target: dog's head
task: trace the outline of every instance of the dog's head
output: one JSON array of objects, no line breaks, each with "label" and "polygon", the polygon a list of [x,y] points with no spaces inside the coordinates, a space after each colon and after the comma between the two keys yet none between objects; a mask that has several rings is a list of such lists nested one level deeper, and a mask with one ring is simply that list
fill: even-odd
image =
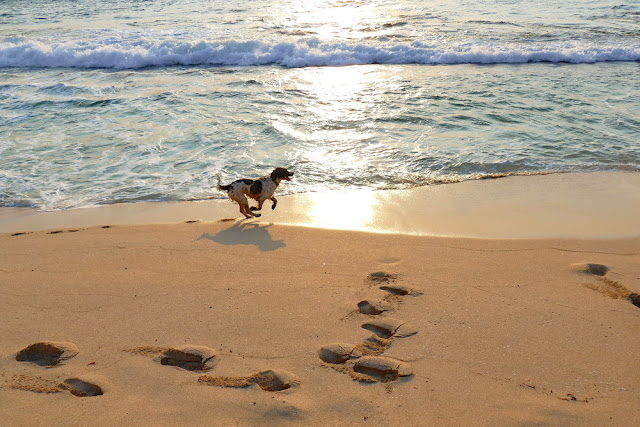
[{"label": "dog's head", "polygon": [[277,167],[279,168],[274,169],[271,174],[271,179],[278,184],[279,184],[281,180],[285,180],[290,181],[290,177],[294,175],[294,173],[290,172],[286,169],[281,167]]}]

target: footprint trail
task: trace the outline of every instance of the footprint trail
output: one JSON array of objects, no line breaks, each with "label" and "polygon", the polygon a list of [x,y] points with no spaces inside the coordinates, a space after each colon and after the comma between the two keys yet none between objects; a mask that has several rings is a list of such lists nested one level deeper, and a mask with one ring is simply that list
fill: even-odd
[{"label": "footprint trail", "polygon": [[[6,385],[9,388],[39,393],[57,393],[67,391],[77,397],[88,397],[99,396],[104,394],[102,387],[98,385],[80,378],[69,378],[63,381],[36,376],[21,374],[15,374]],[[15,361],[33,363],[48,369],[51,369],[61,365],[63,361],[69,360],[74,357],[79,353],[79,349],[74,343],[62,342],[45,341],[32,344],[18,352],[15,356]]]},{"label": "footprint trail", "polygon": [[398,306],[400,297],[407,296],[418,296],[423,294],[418,290],[397,284],[398,276],[387,272],[380,271],[368,274],[366,282],[370,285],[375,286],[388,294],[383,300],[372,299],[360,301],[357,305],[358,313],[374,318],[362,324],[361,327],[375,333],[358,345],[337,342],[325,345],[318,350],[318,356],[327,367],[350,376],[355,381],[367,383],[388,383],[403,378],[411,378],[413,374],[410,365],[402,361],[382,355],[391,344],[394,339],[409,337],[419,332],[411,324],[402,320],[385,316],[385,314],[394,310],[394,306]]}]

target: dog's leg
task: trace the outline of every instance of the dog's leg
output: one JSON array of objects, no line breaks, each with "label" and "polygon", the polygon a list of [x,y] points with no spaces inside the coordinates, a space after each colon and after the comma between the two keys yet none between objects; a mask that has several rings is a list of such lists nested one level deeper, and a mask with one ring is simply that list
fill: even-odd
[{"label": "dog's leg", "polygon": [[272,206],[272,210],[275,210],[277,203],[277,199],[275,197],[271,197],[270,199],[273,203]]},{"label": "dog's leg", "polygon": [[248,204],[244,203],[245,204],[240,204],[240,211],[246,218],[259,217],[262,215],[260,214],[256,214],[252,212],[253,208],[250,208]]},{"label": "dog's leg", "polygon": [[258,206],[256,207],[250,207],[251,211],[260,211],[262,208],[264,202],[265,201],[261,199],[259,200],[258,201]]},{"label": "dog's leg", "polygon": [[240,208],[240,212],[247,218],[258,217],[262,215],[256,214],[252,213],[250,208],[248,202],[247,198],[241,192],[240,194],[234,193],[229,193],[229,197],[233,200],[238,203]]},{"label": "dog's leg", "polygon": [[246,211],[246,210],[248,206],[241,204],[239,205],[240,209],[240,213],[244,215],[247,218],[251,218],[251,214],[250,216]]},{"label": "dog's leg", "polygon": [[248,205],[240,204],[240,212],[247,218],[252,218],[253,216],[253,214],[249,211],[249,207]]}]

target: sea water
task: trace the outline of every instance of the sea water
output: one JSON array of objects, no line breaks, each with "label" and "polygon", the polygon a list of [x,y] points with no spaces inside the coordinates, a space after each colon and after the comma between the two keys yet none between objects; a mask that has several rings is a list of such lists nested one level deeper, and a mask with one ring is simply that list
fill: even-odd
[{"label": "sea water", "polygon": [[296,177],[277,191],[281,194],[357,188],[383,189],[404,188],[508,175],[610,170],[640,171],[640,3],[636,1],[454,0],[279,0],[177,1],[17,0],[0,2],[0,205],[55,210],[125,202],[193,200],[224,196],[215,190],[219,173],[225,183],[237,178],[262,176],[278,165],[292,169]]}]

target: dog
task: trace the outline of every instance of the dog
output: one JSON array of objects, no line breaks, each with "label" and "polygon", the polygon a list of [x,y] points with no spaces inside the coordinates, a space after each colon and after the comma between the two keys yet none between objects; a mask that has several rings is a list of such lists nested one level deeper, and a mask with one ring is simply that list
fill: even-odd
[{"label": "dog", "polygon": [[[270,175],[255,180],[249,179],[239,179],[227,185],[222,185],[220,176],[217,174],[218,182],[217,190],[227,192],[230,199],[238,203],[240,207],[240,211],[246,218],[257,217],[262,216],[253,212],[261,210],[264,202],[268,199],[272,201],[272,210],[276,209],[277,200],[273,195],[278,186],[282,180],[290,181],[290,179],[295,173],[289,172],[286,168],[278,167],[273,170]],[[250,197],[258,202],[258,207],[250,207],[246,196]]]}]

